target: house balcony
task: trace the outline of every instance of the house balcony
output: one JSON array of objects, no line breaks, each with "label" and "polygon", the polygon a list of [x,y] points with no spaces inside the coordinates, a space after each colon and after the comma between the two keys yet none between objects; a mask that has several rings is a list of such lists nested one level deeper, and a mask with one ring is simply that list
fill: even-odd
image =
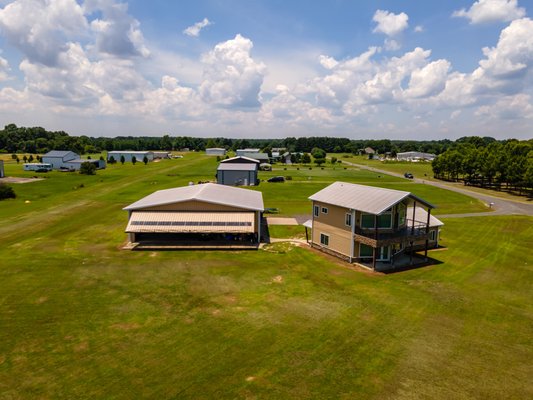
[{"label": "house balcony", "polygon": [[408,226],[394,230],[393,232],[388,231],[384,232],[378,228],[377,232],[375,228],[365,229],[355,227],[354,238],[357,242],[365,244],[374,248],[386,246],[401,243],[407,245],[411,242],[428,239],[429,237],[429,227],[424,223],[417,221],[413,224],[411,220],[408,220]]}]

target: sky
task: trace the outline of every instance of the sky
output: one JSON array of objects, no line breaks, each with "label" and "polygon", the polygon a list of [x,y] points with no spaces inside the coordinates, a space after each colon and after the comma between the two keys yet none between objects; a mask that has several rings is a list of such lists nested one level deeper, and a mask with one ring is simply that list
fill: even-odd
[{"label": "sky", "polygon": [[0,0],[0,127],[12,123],[22,126],[41,126],[49,130],[63,130],[73,135],[104,136],[184,136],[250,138],[281,138],[291,136],[332,136],[356,139],[453,139],[473,135],[523,139],[533,139],[533,0],[382,1],[350,0],[197,0],[193,1],[133,0]]}]

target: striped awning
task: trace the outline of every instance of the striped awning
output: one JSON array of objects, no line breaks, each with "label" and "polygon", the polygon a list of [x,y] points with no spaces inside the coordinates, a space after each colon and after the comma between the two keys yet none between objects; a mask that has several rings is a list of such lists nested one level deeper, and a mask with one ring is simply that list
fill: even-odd
[{"label": "striped awning", "polygon": [[254,233],[255,213],[251,212],[164,212],[132,211],[126,230],[127,233]]}]

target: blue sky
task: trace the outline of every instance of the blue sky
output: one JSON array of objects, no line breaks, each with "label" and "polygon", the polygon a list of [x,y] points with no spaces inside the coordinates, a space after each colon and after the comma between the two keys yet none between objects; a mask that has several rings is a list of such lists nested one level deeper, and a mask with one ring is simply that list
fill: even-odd
[{"label": "blue sky", "polygon": [[435,139],[475,135],[527,139],[533,137],[533,38],[532,1],[509,0],[429,1],[269,1],[219,0],[187,2],[162,1],[70,0],[0,0],[0,124],[13,123],[94,136],[143,135],[176,135],[246,137],[277,137],[323,135],[356,138]]}]

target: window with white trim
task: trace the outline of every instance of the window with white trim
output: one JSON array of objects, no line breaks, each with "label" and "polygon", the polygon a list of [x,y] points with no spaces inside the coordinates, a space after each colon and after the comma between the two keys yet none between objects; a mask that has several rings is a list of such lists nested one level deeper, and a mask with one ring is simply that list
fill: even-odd
[{"label": "window with white trim", "polygon": [[322,207],[321,210],[323,214],[328,214],[328,208],[326,207]]},{"label": "window with white trim", "polygon": [[319,216],[319,212],[320,208],[318,205],[315,205],[314,208],[314,216],[317,217]]},{"label": "window with white trim", "polygon": [[321,245],[326,246],[326,247],[329,246],[329,235],[328,235],[321,233],[320,236],[320,241]]},{"label": "window with white trim", "polygon": [[436,240],[436,231],[434,230],[432,230],[430,231],[429,240],[434,241]]},{"label": "window with white trim", "polygon": [[350,213],[346,213],[345,216],[345,225],[351,227],[352,225],[352,214]]}]

